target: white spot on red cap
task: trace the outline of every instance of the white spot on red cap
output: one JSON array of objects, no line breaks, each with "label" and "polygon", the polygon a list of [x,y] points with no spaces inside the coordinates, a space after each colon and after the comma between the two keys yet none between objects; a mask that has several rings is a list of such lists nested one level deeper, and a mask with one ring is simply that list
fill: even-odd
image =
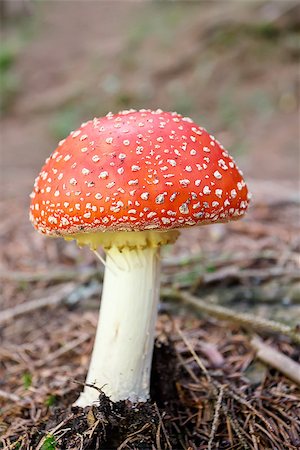
[{"label": "white spot on red cap", "polygon": [[186,187],[190,184],[190,180],[186,179],[181,179],[183,180],[179,180],[179,182],[181,186]]},{"label": "white spot on red cap", "polygon": [[180,205],[179,209],[180,213],[185,215],[188,214],[189,214],[189,209],[187,203],[182,203],[184,204]]},{"label": "white spot on red cap", "polygon": [[128,185],[131,185],[129,186],[133,185],[137,185],[139,181],[138,179],[133,179],[135,180],[130,180],[128,181]]},{"label": "white spot on red cap", "polygon": [[214,173],[214,177],[217,179],[221,179],[222,177],[221,173],[219,171],[215,171]]},{"label": "white spot on red cap", "polygon": [[131,168],[132,171],[135,172],[140,170],[141,169],[140,166],[136,165],[132,165]]},{"label": "white spot on red cap", "polygon": [[176,167],[176,165],[177,165],[175,160],[171,159],[168,159],[167,161],[172,167]]},{"label": "white spot on red cap", "polygon": [[155,203],[157,204],[161,204],[164,203],[165,199],[165,197],[167,194],[166,192],[158,195],[157,196],[155,199]]},{"label": "white spot on red cap", "polygon": [[174,192],[170,197],[170,201],[173,202],[179,193],[178,192]]}]

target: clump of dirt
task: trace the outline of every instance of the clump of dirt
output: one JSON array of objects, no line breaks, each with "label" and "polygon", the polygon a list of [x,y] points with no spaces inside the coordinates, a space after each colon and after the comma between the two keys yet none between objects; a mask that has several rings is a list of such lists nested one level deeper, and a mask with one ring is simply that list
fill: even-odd
[{"label": "clump of dirt", "polygon": [[[169,434],[164,425],[164,420],[170,421],[172,410],[175,410],[179,401],[175,385],[177,369],[177,360],[174,346],[171,341],[164,343],[156,341],[152,371],[152,386],[151,390],[152,400],[145,403],[133,404],[127,401],[112,402],[103,392],[99,391],[99,404],[84,408],[75,407],[63,408],[53,408],[50,416],[31,434],[30,445],[34,448],[42,448],[49,443],[56,449],[75,449],[79,448],[89,450],[124,448],[145,449],[153,449],[154,442],[160,449],[179,448],[178,434],[173,433]],[[163,408],[169,409],[169,414]],[[170,429],[170,424],[166,427]]]},{"label": "clump of dirt", "polygon": [[154,349],[153,358],[151,378],[151,384],[150,395],[153,400],[159,407],[166,408],[172,408],[172,405],[177,396],[177,393],[175,381],[179,375],[178,363],[174,345],[171,340],[168,339],[166,343],[156,340]]},{"label": "clump of dirt", "polygon": [[[99,395],[99,405],[84,408],[72,407],[67,410],[59,409],[54,410],[45,428],[38,431],[32,438],[32,445],[39,445],[43,435],[42,442],[47,442],[51,435],[51,430],[56,429],[57,432],[60,429],[65,430],[63,436],[56,439],[55,448],[68,449],[75,449],[79,448],[86,449],[131,448],[144,449],[151,449],[158,431],[160,420],[157,407],[149,402],[142,404],[133,405],[129,402],[124,401],[115,403],[111,402],[109,398],[103,393]],[[162,448],[165,448],[166,441],[162,437],[161,442]]]}]

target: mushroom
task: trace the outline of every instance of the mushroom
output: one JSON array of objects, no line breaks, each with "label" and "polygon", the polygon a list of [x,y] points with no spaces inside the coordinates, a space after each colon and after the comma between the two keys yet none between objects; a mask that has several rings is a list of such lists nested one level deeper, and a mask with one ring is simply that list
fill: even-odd
[{"label": "mushroom", "polygon": [[30,218],[35,228],[45,235],[77,241],[79,246],[87,245],[97,253],[97,247],[102,246],[106,253],[105,271],[99,321],[93,351],[84,389],[76,403],[83,407],[98,400],[98,391],[89,385],[99,387],[114,401],[127,399],[133,402],[145,402],[149,397],[150,373],[159,296],[160,246],[175,242],[180,228],[239,219],[244,215],[249,203],[249,194],[242,175],[232,158],[220,143],[203,128],[194,123],[191,119],[172,112],[145,110],[129,110],[88,121],[62,141],[54,152],[47,160],[35,182],[34,189],[31,195]]}]

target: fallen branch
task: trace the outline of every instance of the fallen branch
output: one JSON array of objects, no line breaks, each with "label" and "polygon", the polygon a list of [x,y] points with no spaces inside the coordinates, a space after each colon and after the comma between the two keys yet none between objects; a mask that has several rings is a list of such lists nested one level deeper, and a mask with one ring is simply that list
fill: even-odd
[{"label": "fallen branch", "polygon": [[41,367],[52,362],[57,359],[69,352],[79,347],[85,342],[90,339],[90,335],[84,334],[86,335],[80,336],[78,337],[66,343],[66,344],[59,348],[55,351],[47,355],[44,359],[38,360],[36,364],[35,363],[35,367]]},{"label": "fallen branch", "polygon": [[222,401],[224,392],[224,386],[221,386],[220,388],[218,397],[215,405],[215,409],[213,421],[209,440],[208,445],[208,450],[212,450],[213,447],[212,447],[217,428],[219,419],[220,410],[222,405]]},{"label": "fallen branch", "polygon": [[21,397],[13,393],[5,392],[7,391],[0,390],[0,398],[2,398],[6,400],[9,400],[13,402],[17,403],[21,401]]},{"label": "fallen branch", "polygon": [[266,344],[260,339],[258,337],[254,337],[251,341],[252,346],[256,352],[256,357],[266,364],[274,368],[286,376],[300,386],[300,364],[294,361],[290,358],[279,351],[270,346]]},{"label": "fallen branch", "polygon": [[63,282],[72,280],[76,279],[78,281],[84,282],[94,277],[95,276],[99,275],[99,268],[93,268],[81,270],[73,270],[61,268],[59,270],[41,271],[30,272],[18,271],[0,271],[0,280],[16,282],[20,283],[24,282],[28,283],[33,282]]},{"label": "fallen branch", "polygon": [[4,323],[12,320],[24,314],[27,314],[39,309],[56,305],[63,302],[68,295],[74,290],[75,284],[73,283],[68,283],[61,288],[55,292],[44,298],[30,301],[19,304],[11,308],[5,310],[1,312],[0,321],[0,325]]},{"label": "fallen branch", "polygon": [[211,304],[186,292],[176,290],[162,291],[162,297],[176,299],[184,302],[200,310],[205,313],[223,320],[228,320],[239,324],[251,329],[265,331],[263,332],[279,333],[287,336],[296,343],[300,344],[300,334],[291,327],[278,322],[257,317],[251,314],[239,313],[218,305]]},{"label": "fallen branch", "polygon": [[237,279],[241,279],[256,278],[260,280],[265,280],[271,278],[273,279],[277,277],[287,277],[290,279],[300,279],[300,274],[298,270],[291,270],[290,268],[272,267],[265,269],[241,269],[235,266],[229,266],[228,268],[218,271],[214,273],[210,273],[204,274],[203,279],[204,283],[209,283],[221,281],[227,278],[233,277]]}]

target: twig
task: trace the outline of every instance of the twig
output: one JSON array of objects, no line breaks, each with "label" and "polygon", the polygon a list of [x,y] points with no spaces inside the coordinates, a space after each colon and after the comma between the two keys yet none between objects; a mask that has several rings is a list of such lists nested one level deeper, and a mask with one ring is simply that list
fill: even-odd
[{"label": "twig", "polygon": [[[241,404],[245,406],[257,416],[265,425],[271,432],[274,432],[273,428],[266,418],[243,396],[242,392],[238,394],[229,386],[224,386],[225,392],[226,394]],[[222,385],[216,380],[214,380],[214,384],[220,388],[221,388]]]},{"label": "twig", "polygon": [[172,450],[172,447],[167,433],[164,425],[163,420],[156,403],[155,403],[154,407],[155,405],[156,412],[159,418],[159,427],[157,432],[156,441],[158,448],[160,444],[160,428],[162,429],[164,436],[166,440],[167,445],[170,450]]},{"label": "twig", "polygon": [[91,429],[87,430],[84,434],[88,436],[90,440],[94,432],[98,426],[101,421],[100,420],[99,418],[98,421],[97,419],[93,425],[92,425]]},{"label": "twig", "polygon": [[193,347],[190,342],[182,332],[178,326],[175,326],[176,330],[182,339],[197,363],[201,370],[205,375],[208,381],[211,382],[211,378],[206,368],[199,357],[196,353]]},{"label": "twig", "polygon": [[0,280],[3,280],[15,282],[28,282],[26,283],[35,282],[59,282],[70,281],[75,279],[83,282],[92,278],[100,273],[99,268],[85,269],[81,271],[77,270],[71,270],[63,268],[45,272],[41,272],[35,271],[36,272],[13,271],[0,271]]},{"label": "twig", "polygon": [[49,435],[55,435],[55,434],[58,430],[69,422],[69,421],[73,416],[73,414],[72,414],[61,422],[55,427],[47,432],[47,433],[41,440],[36,448],[36,450],[40,450],[45,442],[45,441]]},{"label": "twig", "polygon": [[300,279],[300,274],[298,270],[294,270],[278,267],[272,267],[264,269],[241,269],[235,266],[230,266],[219,270],[214,273],[208,273],[203,276],[203,283],[209,283],[221,281],[228,278],[233,277],[238,279],[257,278],[261,280],[278,277],[288,276],[289,279]]},{"label": "twig", "polygon": [[17,403],[21,401],[21,397],[15,394],[6,392],[7,391],[0,390],[0,398],[5,398],[3,399],[9,400],[13,402]]},{"label": "twig", "polygon": [[249,429],[251,438],[253,443],[254,449],[255,450],[259,450],[258,444],[257,441],[256,434],[255,434],[252,422],[250,420],[249,425]]},{"label": "twig", "polygon": [[251,314],[239,313],[227,308],[218,305],[210,304],[186,292],[173,290],[169,291],[163,291],[162,296],[165,297],[174,298],[183,301],[188,304],[191,305],[204,312],[215,317],[225,320],[229,320],[238,323],[251,329],[260,330],[266,332],[279,333],[288,337],[295,342],[300,344],[300,334],[288,326],[278,322],[257,317]]},{"label": "twig", "polygon": [[240,426],[238,421],[237,420],[229,410],[227,406],[223,403],[222,408],[224,411],[224,413],[228,419],[239,440],[239,443],[243,446],[244,450],[249,450],[250,448],[245,440],[245,438],[243,434],[245,434],[245,432],[241,426]]},{"label": "twig", "polygon": [[26,302],[5,310],[1,314],[0,321],[0,325],[6,322],[13,320],[22,315],[27,314],[39,309],[56,305],[63,302],[66,297],[74,290],[75,284],[73,283],[68,283],[61,288],[57,291],[51,294],[47,297]]},{"label": "twig", "polygon": [[120,450],[126,447],[128,442],[129,444],[130,442],[132,437],[136,436],[137,435],[146,429],[150,427],[150,424],[148,423],[146,423],[138,430],[128,435],[128,437],[122,442],[120,446],[118,446],[117,450]]},{"label": "twig", "polygon": [[258,337],[254,337],[251,341],[252,346],[256,351],[256,357],[266,364],[276,369],[285,375],[297,384],[300,385],[300,364],[294,361],[290,358],[279,351],[275,349],[261,341]]},{"label": "twig", "polygon": [[216,368],[223,366],[224,362],[224,358],[217,348],[217,346],[213,344],[204,342],[199,342],[199,349],[201,353],[205,355],[213,367]]},{"label": "twig", "polygon": [[212,426],[210,436],[208,444],[208,450],[212,450],[212,446],[215,435],[216,432],[219,419],[220,408],[221,408],[224,390],[224,387],[222,386],[221,385],[215,408],[215,411]]},{"label": "twig", "polygon": [[90,339],[90,335],[84,335],[67,342],[66,344],[55,351],[49,354],[43,359],[38,361],[35,365],[35,367],[41,367],[50,362],[51,362],[72,350],[78,347],[83,343]]}]

